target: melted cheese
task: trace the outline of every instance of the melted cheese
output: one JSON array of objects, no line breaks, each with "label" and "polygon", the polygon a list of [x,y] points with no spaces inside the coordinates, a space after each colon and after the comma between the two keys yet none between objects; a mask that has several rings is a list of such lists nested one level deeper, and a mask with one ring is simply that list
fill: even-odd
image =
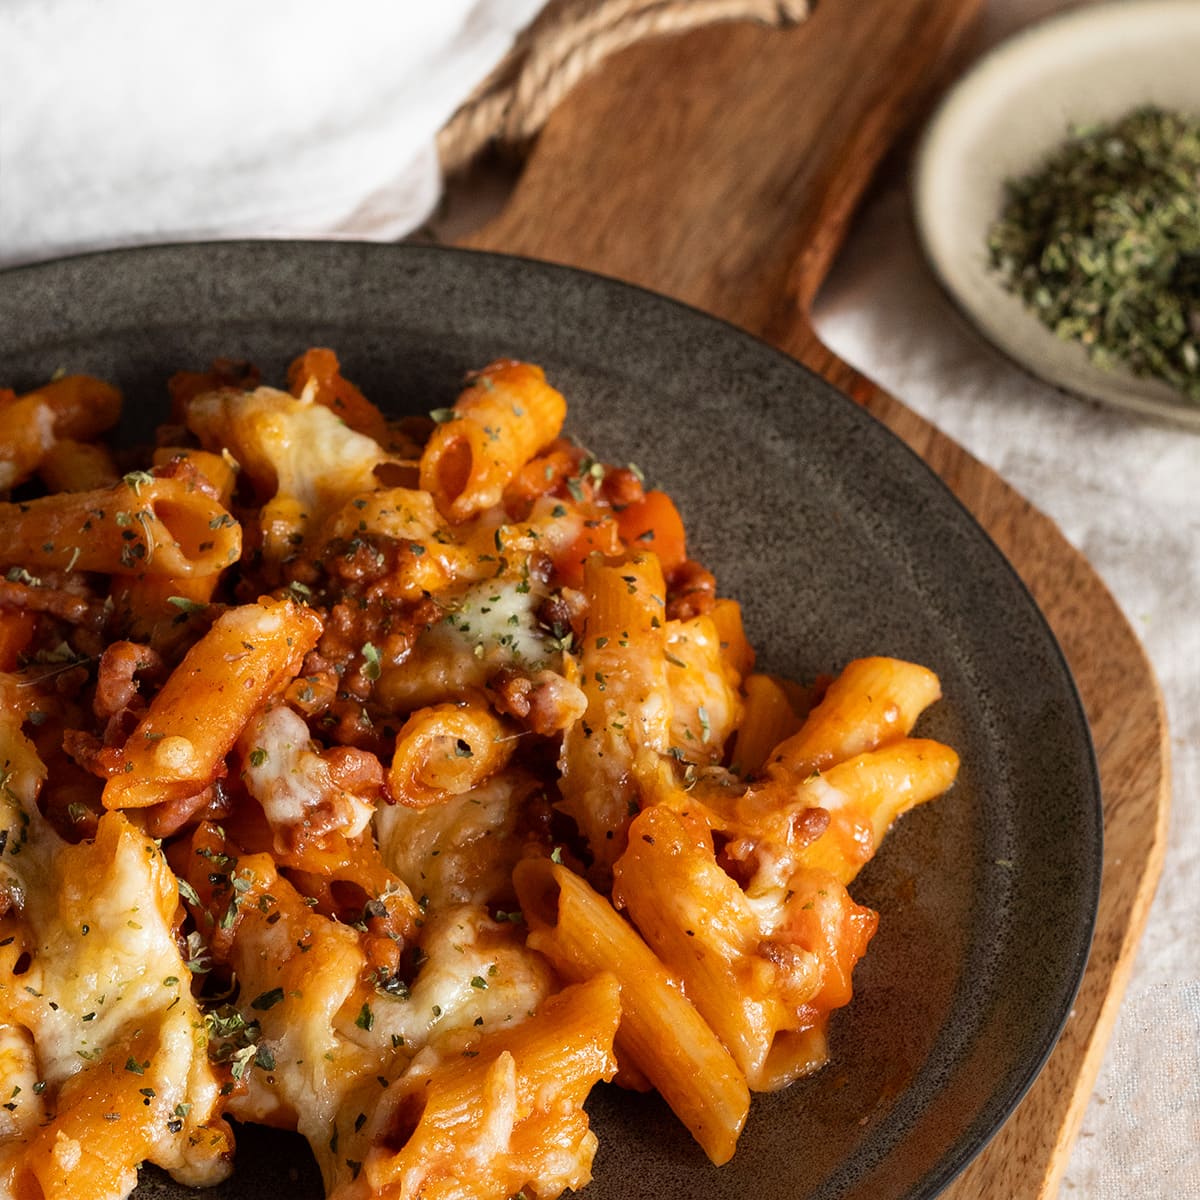
[{"label": "melted cheese", "polygon": [[544,959],[527,949],[513,930],[491,920],[480,906],[464,905],[446,909],[430,919],[422,938],[423,963],[407,999],[382,997],[374,1006],[376,1029],[391,1040],[394,1034],[410,1049],[445,1040],[451,1034],[479,1035],[524,1021],[555,988],[552,974]]},{"label": "melted cheese", "polygon": [[723,664],[719,634],[710,617],[702,616],[686,621],[672,621],[667,624],[667,678],[671,702],[671,744],[680,750],[689,762],[720,762],[726,740],[741,719],[742,704]]},{"label": "melted cheese", "polygon": [[259,801],[269,824],[276,831],[305,829],[317,835],[337,830],[349,837],[358,837],[367,826],[375,809],[372,802],[336,786],[327,762],[321,757],[304,720],[289,707],[282,705],[264,710],[252,719],[238,742],[245,763],[244,778],[248,791]]},{"label": "melted cheese", "polygon": [[515,833],[521,803],[528,797],[534,781],[521,772],[507,772],[488,780],[464,795],[435,806],[418,810],[395,805],[380,809],[374,819],[380,850],[386,865],[402,879],[414,896],[426,898],[434,910],[449,904],[495,902],[511,889],[511,872],[521,852],[522,841]]},{"label": "melted cheese", "polygon": [[[368,967],[355,930],[310,911],[293,888],[276,874],[265,855],[240,860],[239,873],[252,884],[235,939],[233,963],[241,985],[239,1001],[245,1021],[260,1023],[262,1045],[269,1049],[275,1064],[269,1071],[256,1068],[249,1073],[247,1094],[231,1099],[230,1112],[241,1119],[266,1121],[278,1125],[293,1125],[316,1147],[328,1139],[330,1128],[346,1093],[359,1079],[379,1073],[386,1056],[378,1045],[362,1046],[346,1035],[342,1024],[353,1026],[353,1012],[344,1023],[340,1014],[353,1007],[351,999]],[[261,907],[253,897],[270,894],[275,903]],[[278,997],[268,1005],[261,997]]]},{"label": "melted cheese", "polygon": [[331,409],[314,402],[308,391],[300,399],[266,386],[251,392],[223,390],[196,397],[188,407],[187,423],[208,451],[230,450],[262,495],[272,496],[261,516],[271,544],[287,545],[289,531],[303,535],[321,518],[357,494],[377,487],[374,468],[390,459],[376,441],[349,428]]},{"label": "melted cheese", "polygon": [[6,1099],[0,1107],[0,1183],[3,1179],[4,1145],[26,1137],[44,1120],[44,1103],[42,1099],[36,1054],[31,1035],[25,1029],[10,1025],[0,1025],[0,1092]]},{"label": "melted cheese", "polygon": [[[422,936],[423,961],[410,992],[400,995],[375,989],[357,932],[309,910],[291,886],[272,872],[264,855],[240,860],[239,872],[253,880],[234,945],[234,963],[241,985],[239,1005],[246,1022],[257,1021],[262,1031],[257,1045],[269,1051],[272,1065],[249,1071],[246,1093],[232,1097],[229,1111],[239,1118],[293,1126],[310,1141],[328,1181],[343,1161],[328,1150],[339,1120],[377,1101],[381,1088],[405,1073],[414,1055],[426,1049],[429,1062],[455,1057],[489,1031],[518,1026],[555,988],[546,962],[526,949],[512,928],[492,922],[482,908],[462,905],[432,917]],[[253,898],[270,894],[266,912]]]},{"label": "melted cheese", "polygon": [[[35,800],[42,772],[30,744],[16,728],[2,725],[3,759],[11,765],[5,795],[7,828],[19,827],[19,854],[6,855],[29,969],[19,976],[0,969],[0,1010],[32,1033],[40,1080],[48,1103],[80,1074],[95,1072],[98,1093],[122,1093],[105,1082],[112,1075],[108,1060],[124,1061],[125,1048],[136,1049],[137,1080],[158,1132],[144,1157],[194,1184],[217,1182],[228,1173],[224,1132],[204,1128],[215,1115],[219,1101],[217,1084],[208,1063],[204,1027],[190,989],[191,978],[172,935],[178,897],[175,879],[156,844],[137,831],[119,811],[102,816],[95,841],[72,846],[62,842],[39,814]],[[59,1104],[58,1122],[69,1121],[72,1101]],[[110,1136],[120,1144],[122,1129],[114,1123]],[[178,1105],[186,1114],[170,1125]]]},{"label": "melted cheese", "polygon": [[519,575],[477,583],[457,593],[439,596],[447,615],[420,636],[411,652],[398,664],[384,664],[375,692],[382,705],[398,712],[459,698],[467,691],[480,688],[503,667],[530,673],[549,667],[557,668],[562,661],[561,642],[539,625],[536,614],[546,594],[536,583]]},{"label": "melted cheese", "polygon": [[545,597],[545,592],[529,580],[510,578],[501,580],[488,580],[472,586],[455,598],[446,601],[449,610],[442,622],[427,634],[432,651],[455,657],[466,655],[487,661],[492,670],[503,664],[537,671],[557,661],[557,641],[537,623],[535,613]]}]

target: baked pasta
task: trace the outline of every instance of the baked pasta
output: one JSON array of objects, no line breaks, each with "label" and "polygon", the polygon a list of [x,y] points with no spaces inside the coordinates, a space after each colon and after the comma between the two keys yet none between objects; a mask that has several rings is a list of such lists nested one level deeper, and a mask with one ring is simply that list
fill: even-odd
[{"label": "baked pasta", "polygon": [[285,391],[262,385],[253,367],[227,361],[170,380],[171,417],[141,461],[121,459],[98,439],[119,419],[120,394],[88,376],[62,377],[27,395],[0,394],[0,697],[0,1192],[17,1200],[116,1200],[132,1192],[142,1162],[201,1187],[233,1169],[232,1119],[297,1130],[307,1139],[334,1200],[547,1200],[587,1184],[596,1143],[582,1104],[598,1080],[657,1090],[714,1164],[732,1156],[754,1091],[779,1089],[825,1063],[828,1014],[850,1001],[852,973],[878,922],[846,890],[898,816],[954,782],[955,752],[911,731],[940,688],[930,670],[890,658],[866,658],[807,688],[756,671],[738,607],[688,553],[678,510],[633,467],[602,464],[562,433],[567,404],[536,365],[500,360],[471,375],[453,408],[393,423],[346,380],[330,350],[310,349],[291,365]]}]

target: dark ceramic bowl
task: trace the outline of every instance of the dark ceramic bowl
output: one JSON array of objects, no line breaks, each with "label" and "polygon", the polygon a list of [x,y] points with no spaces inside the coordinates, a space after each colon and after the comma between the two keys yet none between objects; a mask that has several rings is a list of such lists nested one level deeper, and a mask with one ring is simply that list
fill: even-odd
[{"label": "dark ceramic bowl", "polygon": [[[856,1000],[833,1018],[831,1065],[783,1093],[756,1098],[735,1160],[714,1169],[658,1099],[599,1088],[588,1106],[601,1143],[588,1200],[646,1197],[777,1200],[932,1198],[981,1149],[1030,1084],[1062,1028],[1085,963],[1101,877],[1101,817],[1097,777],[1084,715],[1061,653],[1035,605],[1001,554],[931,472],[879,424],[804,368],[732,327],[665,299],[592,275],[520,260],[427,248],[346,244],[253,243],[154,248],[84,257],[0,274],[0,383],[28,388],[61,367],[114,379],[129,396],[126,436],[144,437],[160,413],[166,377],[220,355],[253,359],[278,382],[289,359],[311,344],[335,347],[349,376],[388,411],[422,412],[451,403],[464,372],[503,355],[540,362],[569,400],[568,428],[606,461],[633,461],[680,502],[693,554],[714,569],[724,592],[741,600],[762,668],[803,679],[874,652],[918,660],[939,673],[946,697],[918,727],[962,753],[962,778],[950,794],[904,818],[852,891],[881,914],[880,930],[856,976]],[[234,1180],[206,1194],[213,1200],[320,1197],[320,1184],[303,1143],[286,1135],[243,1129]],[[190,1195],[145,1171],[138,1197]]]}]

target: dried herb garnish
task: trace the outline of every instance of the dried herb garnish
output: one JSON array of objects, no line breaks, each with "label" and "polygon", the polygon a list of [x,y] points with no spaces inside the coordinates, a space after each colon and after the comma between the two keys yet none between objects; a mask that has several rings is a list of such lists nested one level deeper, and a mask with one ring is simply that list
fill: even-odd
[{"label": "dried herb garnish", "polygon": [[1004,209],[988,234],[991,262],[1005,284],[1060,338],[1082,342],[1095,364],[1165,380],[1193,402],[1200,403],[1200,118],[1145,106],[1108,125],[1079,129],[1031,175],[1007,182]]}]

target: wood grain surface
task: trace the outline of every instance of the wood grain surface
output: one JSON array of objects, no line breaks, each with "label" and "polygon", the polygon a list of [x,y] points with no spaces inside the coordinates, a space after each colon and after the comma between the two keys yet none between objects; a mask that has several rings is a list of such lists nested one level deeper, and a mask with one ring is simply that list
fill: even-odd
[{"label": "wood grain surface", "polygon": [[1065,1033],[1032,1090],[990,1145],[945,1194],[957,1200],[1012,1200],[1055,1195],[1118,1009],[1162,862],[1168,801],[1168,742],[1161,698],[1146,656],[1104,584],[1053,523],[963,449],[834,356],[816,339],[808,309],[843,238],[850,216],[884,150],[927,101],[978,7],[978,0],[823,0],[814,16],[801,27],[779,32],[746,25],[716,27],[636,46],[613,59],[575,89],[549,120],[504,211],[465,243],[575,265],[639,283],[713,312],[778,345],[853,396],[926,459],[1000,546],[1036,597],[1062,645],[1083,697],[1102,770],[1106,838],[1103,888],[1092,957]]}]

